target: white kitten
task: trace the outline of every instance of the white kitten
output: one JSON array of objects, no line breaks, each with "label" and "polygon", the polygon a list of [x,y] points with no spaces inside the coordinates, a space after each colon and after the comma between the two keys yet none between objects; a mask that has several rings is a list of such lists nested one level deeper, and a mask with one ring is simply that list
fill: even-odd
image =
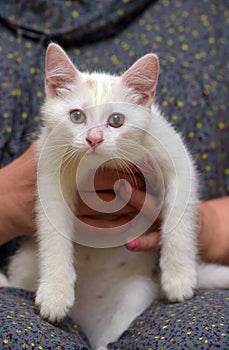
[{"label": "white kitten", "polygon": [[[195,167],[179,136],[163,117],[153,102],[158,78],[159,66],[157,57],[151,53],[140,59],[120,77],[94,73],[90,74],[79,72],[61,48],[55,44],[50,44],[46,58],[46,100],[43,107],[44,127],[41,135],[38,153],[39,161],[37,215],[37,223],[38,255],[35,243],[28,243],[14,256],[9,269],[10,285],[37,290],[36,303],[40,308],[41,315],[51,321],[59,321],[70,312],[72,319],[80,325],[87,336],[93,348],[106,347],[109,342],[114,341],[127,329],[131,322],[162,294],[171,301],[182,301],[193,296],[196,287],[229,287],[229,268],[213,265],[202,265],[197,262],[196,234],[197,228],[197,181]],[[99,241],[88,236],[88,247],[73,242],[80,241],[82,234],[76,235],[79,229],[70,210],[75,211],[76,195],[75,175],[81,163],[81,173],[77,179],[80,184],[89,171],[105,161],[110,167],[123,166],[123,162],[140,165],[146,153],[154,165],[159,167],[164,184],[165,196],[161,208],[162,225],[161,230],[160,279],[151,274],[157,264],[157,256],[152,252],[130,252],[116,242],[113,234],[111,241],[108,234],[97,235]],[[135,229],[141,230],[141,225],[136,225]],[[118,157],[115,162],[107,161]]]}]

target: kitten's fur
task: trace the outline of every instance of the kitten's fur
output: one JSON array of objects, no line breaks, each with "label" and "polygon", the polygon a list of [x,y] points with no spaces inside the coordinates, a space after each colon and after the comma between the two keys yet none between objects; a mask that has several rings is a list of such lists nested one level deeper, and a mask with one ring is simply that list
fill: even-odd
[{"label": "kitten's fur", "polygon": [[[50,44],[46,58],[46,100],[43,107],[44,127],[40,139],[38,155],[49,137],[49,143],[46,149],[46,157],[39,165],[39,194],[43,201],[49,204],[44,212],[41,201],[37,200],[37,226],[38,250],[35,243],[28,243],[13,257],[9,270],[9,284],[18,287],[37,290],[36,303],[40,308],[41,315],[51,321],[59,321],[71,311],[71,316],[82,328],[88,337],[93,349],[104,347],[110,342],[115,341],[138,315],[142,313],[161,293],[171,301],[182,301],[192,297],[195,288],[229,288],[229,268],[215,265],[205,265],[197,262],[196,232],[197,228],[197,179],[194,165],[180,138],[171,126],[163,118],[153,102],[158,78],[159,65],[157,57],[152,54],[146,55],[139,60],[120,77],[94,73],[82,73],[78,71],[61,48],[55,44]],[[56,166],[62,145],[69,144],[79,155],[91,149],[86,139],[95,126],[104,140],[96,147],[97,153],[96,157],[110,155],[115,158],[116,153],[128,152],[133,163],[138,161],[142,154],[138,151],[138,145],[145,146],[159,164],[165,183],[165,198],[162,210],[160,269],[160,282],[152,277],[152,271],[156,265],[156,255],[152,252],[130,252],[124,247],[101,249],[86,247],[72,243],[74,228],[72,218],[60,199],[58,192],[59,180]],[[122,112],[115,109],[123,104],[136,107],[136,114],[132,111],[129,116],[126,106],[124,125],[117,129],[107,126],[107,118],[114,112]],[[70,111],[78,108],[82,110],[99,104],[102,112],[88,117],[86,123],[73,124],[69,115]],[[74,161],[65,166],[72,168],[68,179],[62,178],[62,188],[70,207],[74,209],[74,193],[73,180],[70,174],[74,166]],[[61,122],[61,133],[52,138],[51,132]],[[58,226],[64,231],[65,237],[53,226],[48,217],[56,221]],[[133,129],[128,130],[128,122],[136,125],[138,129],[135,134]],[[137,105],[151,112],[140,115]],[[148,130],[149,134],[143,131],[139,132],[140,128]],[[94,154],[88,156],[93,163]],[[122,140],[129,140],[130,145],[128,150],[128,143]]]}]

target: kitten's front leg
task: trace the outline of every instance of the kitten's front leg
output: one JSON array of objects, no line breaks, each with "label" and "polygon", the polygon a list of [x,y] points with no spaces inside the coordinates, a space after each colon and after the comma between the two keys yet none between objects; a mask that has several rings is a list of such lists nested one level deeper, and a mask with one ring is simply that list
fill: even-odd
[{"label": "kitten's front leg", "polygon": [[188,192],[187,183],[182,183],[182,179],[177,179],[174,181],[170,181],[165,200],[164,212],[163,214],[164,218],[161,233],[161,255],[160,259],[161,275],[161,280],[162,288],[165,293],[167,298],[171,301],[182,301],[192,297],[197,284],[196,259],[197,252],[196,241],[197,219],[197,198],[194,186]]},{"label": "kitten's front leg", "polygon": [[[48,319],[53,322],[59,321],[65,317],[74,303],[74,288],[76,277],[74,265],[74,257],[72,237],[72,230],[73,226],[72,219],[58,196],[51,199],[48,194],[56,193],[56,189],[54,185],[53,188],[48,191],[44,188],[42,195],[43,204],[48,203],[45,209],[40,201],[37,204],[37,219],[39,251],[38,255],[39,261],[39,285],[36,296],[36,303],[40,308],[41,316]],[[39,185],[41,190],[42,184]]]}]

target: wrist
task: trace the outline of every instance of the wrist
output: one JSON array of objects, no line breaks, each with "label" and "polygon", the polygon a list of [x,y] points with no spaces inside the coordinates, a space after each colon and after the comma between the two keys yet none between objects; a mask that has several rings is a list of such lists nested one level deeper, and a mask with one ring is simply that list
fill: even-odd
[{"label": "wrist", "polygon": [[14,238],[17,236],[17,231],[14,224],[14,217],[10,215],[12,215],[12,208],[14,204],[10,202],[13,202],[13,196],[11,184],[11,179],[10,172],[8,172],[8,167],[6,167],[0,170],[0,245],[1,245]]},{"label": "wrist", "polygon": [[32,234],[35,228],[34,219],[35,194],[36,192],[36,166],[35,147],[34,143],[27,151],[14,161],[0,170],[0,244],[3,244],[10,240],[19,236]]},{"label": "wrist", "polygon": [[201,202],[199,206],[199,231],[198,235],[199,251],[201,256],[205,261],[210,262],[212,261],[212,247],[214,238],[215,224],[215,219],[216,221],[214,210],[212,210],[211,205],[209,208],[208,201],[204,201],[206,202]]},{"label": "wrist", "polygon": [[204,261],[211,262],[222,263],[229,264],[229,214],[229,197],[225,197],[206,201],[201,203],[199,209],[200,216],[199,239],[200,253]]}]

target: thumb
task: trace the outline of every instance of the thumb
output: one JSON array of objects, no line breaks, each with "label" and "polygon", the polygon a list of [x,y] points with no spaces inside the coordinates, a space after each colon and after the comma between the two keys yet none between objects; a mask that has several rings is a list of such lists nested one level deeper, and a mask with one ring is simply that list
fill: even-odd
[{"label": "thumb", "polygon": [[155,215],[155,210],[157,210],[157,208],[156,199],[150,194],[140,190],[132,187],[129,182],[125,181],[125,183],[120,186],[119,193],[122,200],[127,201],[128,201],[128,203],[139,211],[142,211],[142,214],[148,218],[148,219],[152,219]]},{"label": "thumb", "polygon": [[129,250],[134,251],[145,251],[158,250],[160,245],[160,233],[158,232],[151,232],[147,234],[139,237],[136,239],[132,241],[128,241],[126,244],[126,248]]}]

